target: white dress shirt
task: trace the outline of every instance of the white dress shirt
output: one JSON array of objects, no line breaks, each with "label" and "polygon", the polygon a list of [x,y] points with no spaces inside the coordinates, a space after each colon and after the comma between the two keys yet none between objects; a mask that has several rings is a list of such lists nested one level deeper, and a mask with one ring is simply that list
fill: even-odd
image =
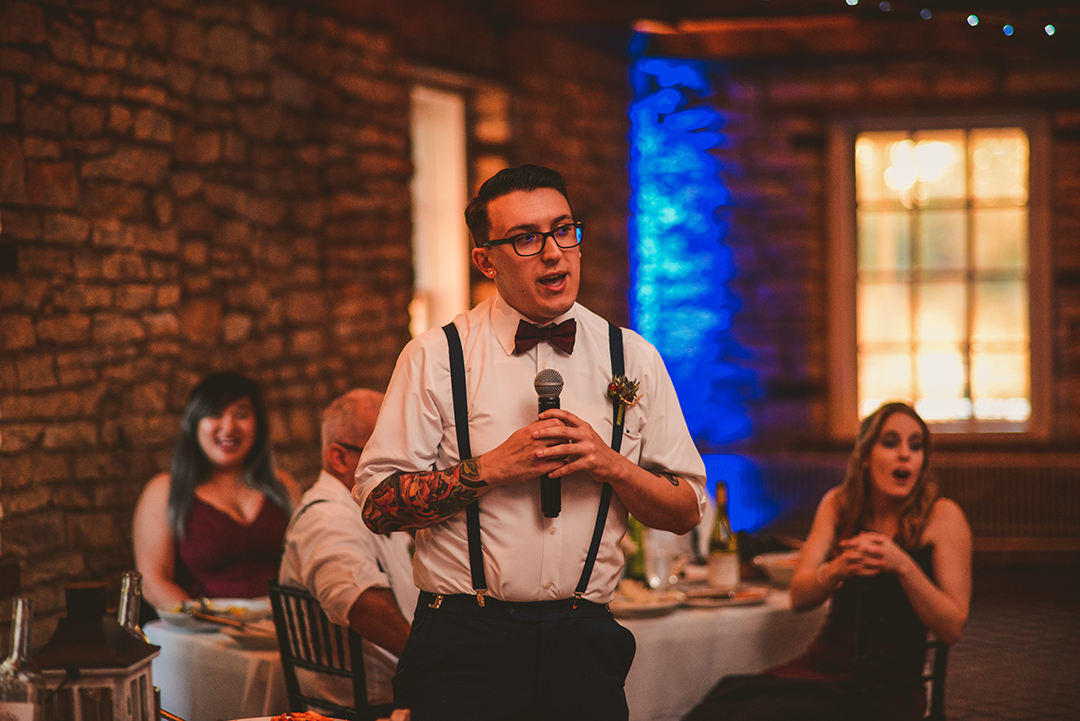
[{"label": "white dress shirt", "polygon": [[[364,525],[359,507],[352,501],[349,490],[337,479],[322,470],[317,481],[303,496],[286,533],[285,546],[279,574],[281,583],[306,589],[315,596],[331,621],[340,626],[349,626],[348,613],[359,596],[369,588],[390,588],[406,620],[411,623],[418,593],[412,581],[412,565],[409,552],[410,535],[401,532],[385,535],[374,534]],[[392,702],[391,678],[396,669],[397,657],[364,639],[364,665],[370,704],[379,704]],[[320,684],[318,694],[352,707],[351,681],[326,676],[315,682]],[[298,670],[298,678],[308,693],[312,682]]]},{"label": "white dress shirt", "polygon": [[[496,295],[453,320],[462,338],[466,375],[471,453],[475,458],[499,445],[513,432],[537,420],[538,402],[532,381],[540,370],[553,367],[565,379],[559,407],[581,417],[609,444],[613,425],[613,404],[606,391],[612,377],[607,322],[577,303],[555,322],[576,318],[577,334],[573,353],[568,356],[544,341],[520,356],[513,355],[515,333],[522,315]],[[492,489],[479,498],[481,538],[489,597],[520,602],[570,598],[578,584],[595,524],[602,486],[584,471],[562,477],[562,512],[556,519],[543,518],[539,502],[539,479]],[[460,462],[455,426],[447,341],[440,327],[414,338],[403,350],[389,384],[375,432],[365,448],[352,494],[361,508],[376,485],[393,473],[448,469]],[[705,504],[705,466],[689,435],[672,383],[657,350],[637,333],[623,329],[626,376],[640,383],[639,403],[627,409],[620,453],[648,471],[675,473],[693,485],[701,509]],[[414,578],[419,589],[444,594],[472,593],[464,511],[417,532]],[[627,510],[614,494],[596,562],[584,598],[600,603],[611,601],[625,561],[619,542],[626,528]]]}]

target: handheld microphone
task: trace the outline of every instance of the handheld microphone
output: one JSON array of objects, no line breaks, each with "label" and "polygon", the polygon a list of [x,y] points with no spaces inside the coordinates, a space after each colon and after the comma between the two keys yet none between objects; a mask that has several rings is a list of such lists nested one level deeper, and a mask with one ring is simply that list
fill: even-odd
[{"label": "handheld microphone", "polygon": [[[552,369],[544,369],[537,374],[534,380],[534,388],[538,396],[538,414],[546,410],[560,408],[559,396],[564,386],[562,375]],[[546,473],[540,480],[541,511],[545,518],[554,518],[559,516],[561,509],[561,478],[550,478]]]}]

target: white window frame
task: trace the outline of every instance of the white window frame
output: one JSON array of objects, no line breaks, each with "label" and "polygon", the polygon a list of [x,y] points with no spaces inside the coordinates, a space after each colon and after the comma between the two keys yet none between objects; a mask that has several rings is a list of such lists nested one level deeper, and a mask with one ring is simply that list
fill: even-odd
[{"label": "white window frame", "polygon": [[960,116],[857,117],[834,120],[829,133],[827,207],[829,239],[829,431],[832,438],[848,441],[854,438],[858,427],[856,341],[856,292],[855,139],[859,133],[869,131],[908,131],[965,128],[1021,127],[1029,139],[1029,302],[1031,417],[1024,423],[987,422],[978,424],[987,430],[970,432],[971,423],[930,423],[936,439],[987,442],[1046,440],[1050,431],[1051,401],[1050,291],[1051,287],[1049,201],[1049,124],[1045,116],[1032,114],[977,114]]}]

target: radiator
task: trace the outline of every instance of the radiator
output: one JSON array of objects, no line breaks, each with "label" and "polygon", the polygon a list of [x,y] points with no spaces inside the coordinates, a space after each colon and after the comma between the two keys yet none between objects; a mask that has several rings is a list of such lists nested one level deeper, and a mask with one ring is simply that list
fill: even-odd
[{"label": "radiator", "polygon": [[[1080,453],[1049,456],[1029,454],[967,454],[939,452],[934,458],[934,468],[943,495],[956,501],[963,509],[972,528],[976,551],[1080,551]],[[816,507],[825,491],[841,482],[846,467],[847,455],[799,453],[750,457],[756,470],[762,495],[778,512],[766,527],[768,531],[804,537],[809,528]]]}]

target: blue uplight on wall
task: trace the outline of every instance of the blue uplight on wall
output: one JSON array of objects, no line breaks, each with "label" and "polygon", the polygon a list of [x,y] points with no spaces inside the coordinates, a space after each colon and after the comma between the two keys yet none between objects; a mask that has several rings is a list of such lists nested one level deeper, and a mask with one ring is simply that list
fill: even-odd
[{"label": "blue uplight on wall", "polygon": [[[724,243],[728,228],[724,217],[732,199],[721,178],[721,163],[711,151],[724,141],[721,115],[704,101],[710,92],[706,65],[702,62],[638,56],[631,69],[635,95],[631,110],[631,149],[632,217],[630,231],[632,286],[631,314],[634,328],[656,346],[664,358],[677,391],[690,431],[700,448],[709,449],[750,435],[750,423],[743,404],[756,388],[753,375],[733,360],[746,355],[732,337],[732,319],[740,304],[727,285],[736,272],[730,249]],[[723,478],[729,483],[729,513],[736,528],[755,528],[763,524],[762,509],[740,509],[740,499],[748,496],[734,485],[749,474],[740,471],[737,478]],[[715,457],[710,469],[741,468],[746,462],[736,456]],[[717,480],[710,471],[710,487]]]}]

